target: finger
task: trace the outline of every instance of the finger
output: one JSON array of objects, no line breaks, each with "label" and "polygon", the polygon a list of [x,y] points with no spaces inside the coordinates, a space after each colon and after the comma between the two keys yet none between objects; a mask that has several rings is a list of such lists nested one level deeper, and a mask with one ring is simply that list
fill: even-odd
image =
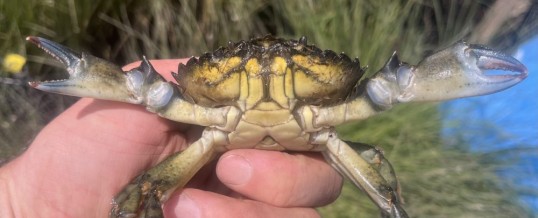
[{"label": "finger", "polygon": [[211,192],[204,191],[196,189],[185,189],[179,196],[175,196],[165,203],[164,209],[165,217],[178,217],[201,218],[206,217],[210,218],[214,217],[225,218],[256,217],[264,218],[297,217],[320,217],[316,210],[311,208],[302,208],[298,207],[294,208],[281,208],[255,201],[242,199],[237,199],[221,195]]},{"label": "finger", "polygon": [[270,151],[263,151],[251,149],[241,149],[227,152],[219,160],[216,171],[218,178],[227,186],[231,189],[239,193],[252,199],[262,201],[274,205],[284,207],[313,207],[325,205],[335,200],[340,193],[342,185],[342,177],[324,161],[321,155],[317,154],[290,154],[282,152]]},{"label": "finger", "polygon": [[[73,146],[74,143],[79,148],[87,146],[102,152],[98,155],[109,156],[110,152],[122,155],[135,155],[152,154],[154,159],[156,154],[165,153],[169,153],[164,149],[170,149],[166,145],[177,144],[181,145],[183,136],[180,134],[175,134],[173,130],[179,127],[173,123],[158,117],[154,114],[147,112],[144,108],[137,105],[98,100],[86,99],[82,99],[76,103],[43,129],[36,139],[31,149],[38,149],[42,145],[49,146],[43,149],[53,149],[57,146]],[[87,154],[79,154],[82,156]]]}]

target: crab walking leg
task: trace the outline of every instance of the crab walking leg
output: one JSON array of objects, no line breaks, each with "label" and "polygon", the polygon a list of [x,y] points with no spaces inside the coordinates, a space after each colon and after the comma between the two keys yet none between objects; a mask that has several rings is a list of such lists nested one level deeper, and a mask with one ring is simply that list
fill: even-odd
[{"label": "crab walking leg", "polygon": [[[364,191],[380,208],[384,216],[399,218],[408,217],[405,211],[401,206],[399,197],[397,192],[382,174],[370,164],[367,160],[372,158],[364,158],[355,152],[349,145],[349,144],[339,139],[334,131],[330,131],[326,145],[328,149],[322,152],[329,163],[349,179],[358,187]],[[393,173],[388,175],[389,180],[396,180]]]},{"label": "crab walking leg", "polygon": [[184,186],[196,173],[203,166],[213,158],[216,144],[225,137],[221,131],[209,128],[203,132],[201,139],[196,141],[183,151],[169,157],[162,162],[137,177],[120,192],[114,199],[110,217],[163,217],[162,213],[161,204],[167,200],[173,191]]},{"label": "crab walking leg", "polygon": [[382,150],[378,147],[362,143],[346,142],[348,144],[358,152],[360,156],[375,168],[387,182],[391,187],[392,189],[396,191],[397,195],[401,202],[403,202],[401,195],[401,190],[400,185],[393,168],[389,161],[385,158]]}]

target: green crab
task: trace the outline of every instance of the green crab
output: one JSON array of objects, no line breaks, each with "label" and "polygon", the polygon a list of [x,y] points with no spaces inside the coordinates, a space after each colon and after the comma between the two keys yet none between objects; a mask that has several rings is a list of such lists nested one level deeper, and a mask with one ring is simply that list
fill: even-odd
[{"label": "green crab", "polygon": [[[64,64],[70,74],[69,79],[56,81],[30,82],[30,86],[44,91],[83,97],[88,97],[143,105],[149,111],[170,120],[205,127],[201,137],[184,150],[169,157],[159,164],[136,177],[112,201],[111,217],[162,217],[161,205],[174,190],[182,188],[196,173],[204,165],[217,155],[227,150],[245,148],[290,151],[320,151],[333,167],[369,196],[379,207],[384,217],[407,217],[401,201],[399,183],[392,166],[379,149],[373,146],[340,140],[333,127],[341,124],[361,120],[391,108],[395,104],[415,101],[437,101],[493,93],[511,87],[527,77],[527,68],[509,55],[481,46],[459,42],[426,58],[415,66],[401,62],[395,52],[372,78],[360,80],[364,72],[357,59],[351,59],[346,55],[308,45],[305,37],[295,40],[288,40],[267,36],[246,41],[241,41],[191,59],[185,65],[180,64],[178,72],[173,74],[176,83],[168,82],[157,73],[145,57],[139,67],[125,72],[117,65],[85,53],[78,53],[57,43],[38,37],[27,37],[28,41],[32,42]],[[486,70],[511,71],[501,75],[487,75]]]}]

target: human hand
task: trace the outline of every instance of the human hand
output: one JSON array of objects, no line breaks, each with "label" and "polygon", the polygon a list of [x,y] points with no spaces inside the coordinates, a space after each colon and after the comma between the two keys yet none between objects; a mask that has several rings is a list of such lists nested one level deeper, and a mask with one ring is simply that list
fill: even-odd
[{"label": "human hand", "polygon": [[[146,169],[158,163],[171,154],[183,150],[200,129],[166,120],[146,111],[140,106],[101,100],[81,99],[49,124],[41,131],[29,148],[19,157],[0,168],[0,217],[106,217],[111,207],[111,200],[130,180]],[[248,149],[240,149],[226,152],[217,160],[206,167],[189,183],[185,189],[179,190],[164,204],[165,217],[278,217],[315,217],[319,216],[313,208],[331,203],[339,194],[342,184],[342,177],[326,163],[319,154],[289,153]],[[157,60],[152,62],[156,70],[166,75],[176,70],[178,63],[187,60]],[[130,64],[126,69],[134,67],[138,64]]]}]

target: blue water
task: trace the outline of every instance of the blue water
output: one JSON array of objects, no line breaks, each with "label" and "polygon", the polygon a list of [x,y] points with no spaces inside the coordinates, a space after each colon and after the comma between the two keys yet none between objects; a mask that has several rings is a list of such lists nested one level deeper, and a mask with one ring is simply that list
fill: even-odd
[{"label": "blue water", "polygon": [[[523,44],[514,56],[527,66],[529,73],[528,78],[516,86],[502,92],[491,95],[451,101],[440,105],[444,115],[443,122],[443,139],[448,146],[454,146],[461,142],[471,144],[471,152],[485,153],[494,152],[501,152],[505,159],[516,163],[510,167],[497,170],[498,174],[502,176],[505,181],[510,181],[522,187],[519,192],[522,202],[532,209],[534,213],[538,215],[538,200],[536,193],[538,193],[538,37]],[[533,190],[535,194],[526,194]]]}]

